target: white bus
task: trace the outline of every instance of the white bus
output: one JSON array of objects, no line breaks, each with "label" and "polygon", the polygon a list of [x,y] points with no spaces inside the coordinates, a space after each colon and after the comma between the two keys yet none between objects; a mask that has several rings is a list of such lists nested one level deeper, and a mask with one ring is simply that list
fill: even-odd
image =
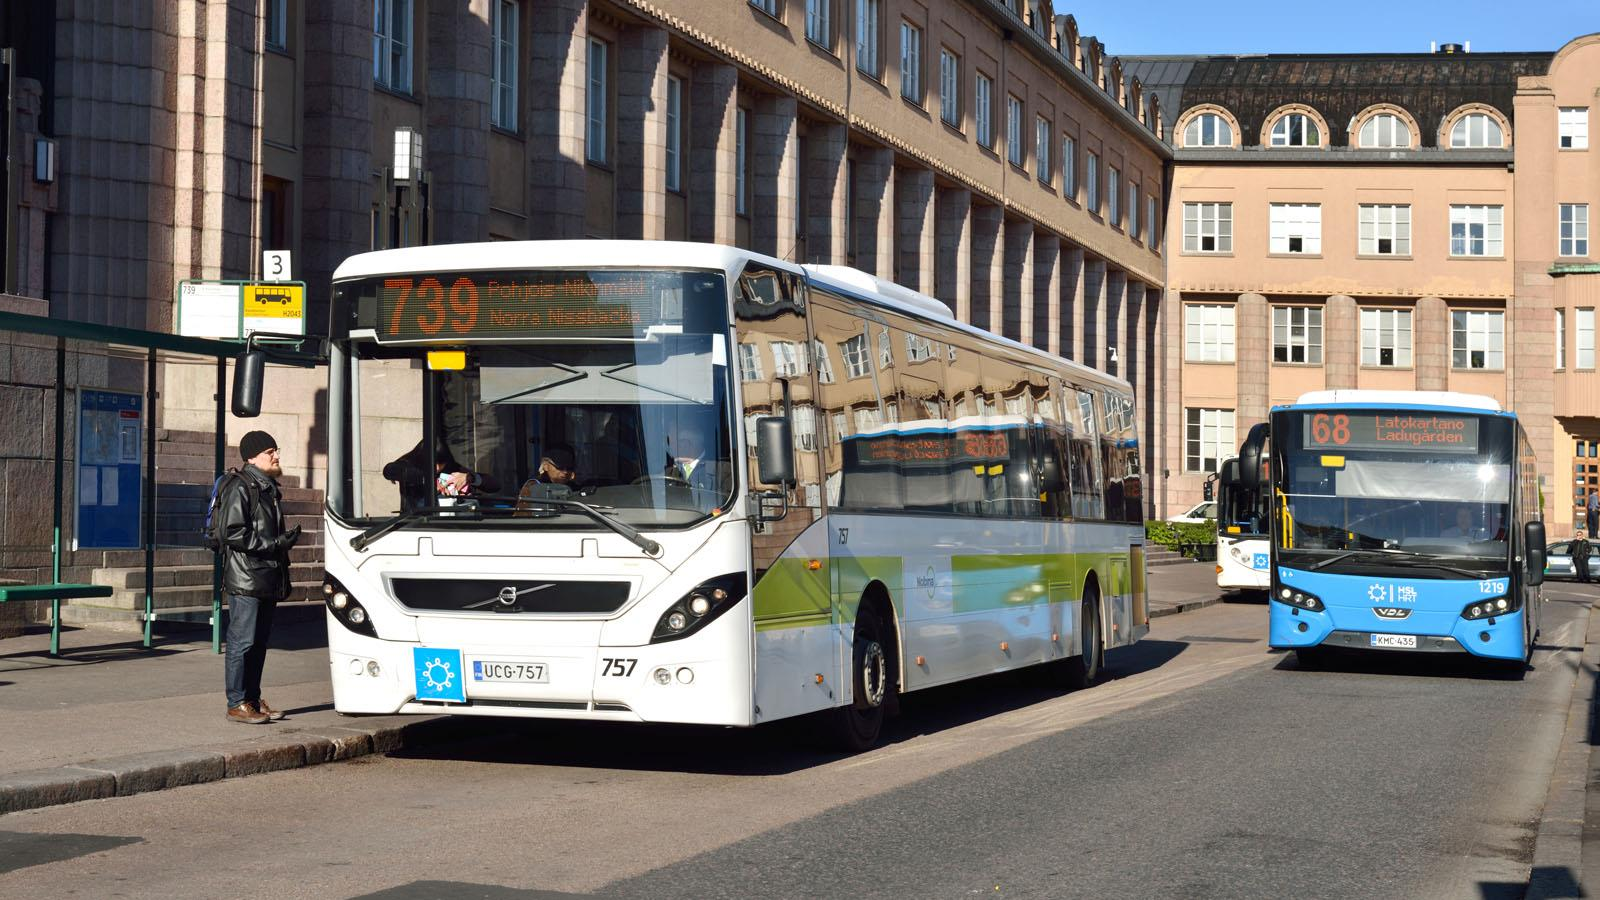
[{"label": "white bus", "polygon": [[1131,644],[1147,632],[1140,448],[1129,384],[958,322],[940,302],[851,269],[797,266],[723,245],[596,240],[431,246],[358,254],[334,273],[328,392],[327,602],[334,706],[345,713],[450,713],[747,726],[826,710],[847,747],[870,747],[901,692],[1048,662],[1069,682],[1093,682],[1109,647]]},{"label": "white bus", "polygon": [[1239,471],[1240,461],[1237,457],[1225,460],[1219,470],[1216,485],[1217,518],[1217,583],[1220,590],[1266,592],[1270,586],[1270,540],[1269,527],[1270,507],[1264,490],[1246,486]]}]

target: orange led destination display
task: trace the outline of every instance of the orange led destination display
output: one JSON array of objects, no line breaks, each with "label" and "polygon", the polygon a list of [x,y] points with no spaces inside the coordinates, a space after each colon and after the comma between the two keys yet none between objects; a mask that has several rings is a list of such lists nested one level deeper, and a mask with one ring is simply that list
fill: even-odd
[{"label": "orange led destination display", "polygon": [[1478,453],[1479,420],[1475,417],[1443,414],[1394,412],[1388,413],[1319,412],[1302,414],[1303,448],[1318,450],[1383,450],[1417,452]]},{"label": "orange led destination display", "polygon": [[919,434],[901,435],[891,432],[854,438],[851,443],[856,447],[858,460],[863,463],[880,462],[939,462],[1008,459],[1010,454],[1010,443],[1007,435],[999,432],[960,432],[953,434]]},{"label": "orange led destination display", "polygon": [[641,335],[648,326],[681,320],[681,279],[675,275],[663,279],[659,274],[634,272],[517,271],[384,277],[378,284],[375,328],[379,341],[451,340],[549,336],[596,337],[621,337]]}]

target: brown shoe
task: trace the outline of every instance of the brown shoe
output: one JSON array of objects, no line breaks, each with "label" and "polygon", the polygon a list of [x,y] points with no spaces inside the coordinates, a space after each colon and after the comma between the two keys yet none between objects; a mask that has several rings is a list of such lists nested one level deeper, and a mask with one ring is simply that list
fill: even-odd
[{"label": "brown shoe", "polygon": [[273,721],[277,721],[285,718],[285,713],[281,711],[271,708],[264,699],[259,699],[254,702],[254,706],[259,713],[266,716]]},{"label": "brown shoe", "polygon": [[226,716],[229,720],[245,724],[263,724],[270,721],[269,716],[259,712],[249,701],[228,709]]}]

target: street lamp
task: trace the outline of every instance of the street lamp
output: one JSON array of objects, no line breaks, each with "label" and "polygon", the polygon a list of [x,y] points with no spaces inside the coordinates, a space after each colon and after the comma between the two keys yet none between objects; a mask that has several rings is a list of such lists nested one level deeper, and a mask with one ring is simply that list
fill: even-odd
[{"label": "street lamp", "polygon": [[393,151],[393,169],[395,181],[407,183],[420,176],[422,168],[422,135],[409,126],[402,126],[395,129]]},{"label": "street lamp", "polygon": [[400,247],[408,244],[402,226],[409,226],[409,217],[403,216],[407,188],[415,189],[411,207],[418,212],[421,240],[410,243],[426,243],[428,239],[427,226],[428,187],[426,173],[423,167],[423,135],[411,126],[400,126],[394,130],[392,163],[390,174],[393,191],[392,246]]}]

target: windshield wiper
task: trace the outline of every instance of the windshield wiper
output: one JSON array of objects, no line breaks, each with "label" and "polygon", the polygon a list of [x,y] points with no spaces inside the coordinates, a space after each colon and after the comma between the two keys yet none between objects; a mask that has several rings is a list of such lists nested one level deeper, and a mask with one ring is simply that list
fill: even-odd
[{"label": "windshield wiper", "polygon": [[635,544],[651,556],[658,556],[662,550],[660,544],[644,535],[636,529],[604,512],[599,507],[576,500],[566,499],[532,498],[520,498],[520,502],[524,502],[535,509],[539,506],[551,506],[578,510],[605,527]]},{"label": "windshield wiper", "polygon": [[1398,549],[1365,548],[1345,551],[1329,557],[1309,567],[1308,571],[1316,571],[1348,558],[1365,554],[1373,554],[1382,557],[1385,562],[1389,562],[1401,567],[1433,569],[1472,578],[1481,578],[1483,573],[1471,571],[1444,563],[1434,561],[1414,553]]},{"label": "windshield wiper", "polygon": [[430,514],[446,512],[464,517],[481,517],[475,505],[461,505],[459,506],[432,506],[415,508],[391,517],[368,528],[350,541],[351,548],[358,552],[363,552],[373,542],[400,528],[425,518]]},{"label": "windshield wiper", "polygon": [[1370,548],[1362,548],[1343,551],[1320,561],[1309,567],[1308,571],[1316,571],[1348,558],[1362,554],[1378,554],[1386,557],[1402,554],[1400,550]]}]

